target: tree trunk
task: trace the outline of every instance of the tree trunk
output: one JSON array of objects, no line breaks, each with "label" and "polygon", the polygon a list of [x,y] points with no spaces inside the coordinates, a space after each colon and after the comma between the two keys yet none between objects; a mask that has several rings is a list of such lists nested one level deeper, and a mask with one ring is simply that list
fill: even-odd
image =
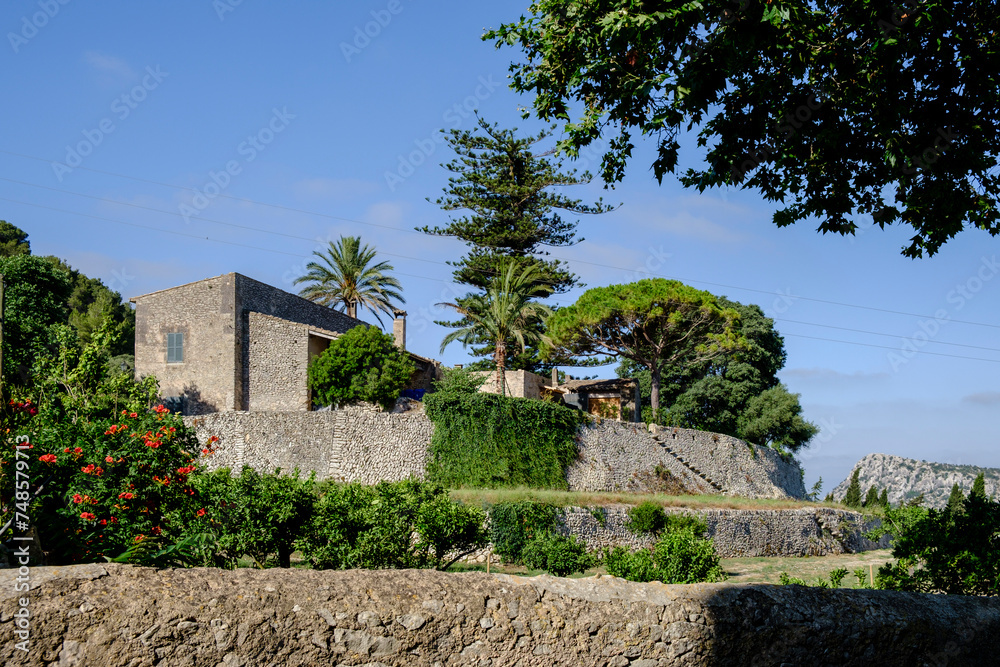
[{"label": "tree trunk", "polygon": [[501,339],[497,341],[494,354],[497,371],[497,379],[499,392],[501,396],[505,396],[505,363],[506,341]]},{"label": "tree trunk", "polygon": [[346,312],[347,315],[353,318],[357,317],[357,303],[352,301],[347,303]]},{"label": "tree trunk", "polygon": [[658,412],[660,405],[660,389],[661,377],[659,365],[657,363],[651,370],[651,388],[650,399],[653,415],[653,420],[654,422],[658,421]]}]

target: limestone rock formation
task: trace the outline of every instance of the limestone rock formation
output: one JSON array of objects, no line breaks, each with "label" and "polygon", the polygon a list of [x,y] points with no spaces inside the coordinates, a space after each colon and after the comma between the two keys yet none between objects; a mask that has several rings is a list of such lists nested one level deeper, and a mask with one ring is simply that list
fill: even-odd
[{"label": "limestone rock formation", "polygon": [[[856,464],[855,469],[860,468],[859,480],[863,497],[873,484],[879,489],[888,488],[888,500],[895,505],[923,493],[925,498],[924,506],[940,509],[945,506],[953,485],[957,482],[966,495],[970,491],[975,477],[981,473],[985,474],[987,496],[1000,495],[1000,469],[930,462],[890,455],[876,453],[867,455]],[[842,500],[847,491],[853,470],[832,492],[837,500]]]}]

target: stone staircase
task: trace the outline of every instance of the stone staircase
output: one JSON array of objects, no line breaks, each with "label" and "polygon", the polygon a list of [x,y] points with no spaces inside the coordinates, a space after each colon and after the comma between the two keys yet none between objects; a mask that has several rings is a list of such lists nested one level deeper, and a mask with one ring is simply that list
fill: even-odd
[{"label": "stone staircase", "polygon": [[662,449],[682,465],[707,483],[719,493],[725,494],[724,487],[710,478],[694,465],[686,461],[679,453],[674,451],[666,442],[662,432],[652,434],[653,439],[659,444]]}]

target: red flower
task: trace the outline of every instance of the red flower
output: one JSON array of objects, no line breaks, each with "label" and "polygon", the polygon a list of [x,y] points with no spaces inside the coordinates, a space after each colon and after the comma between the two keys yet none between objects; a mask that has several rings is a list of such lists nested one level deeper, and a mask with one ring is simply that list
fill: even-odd
[{"label": "red flower", "polygon": [[144,538],[145,537],[143,534],[139,534],[141,535],[136,536],[134,540],[136,543],[141,542]]},{"label": "red flower", "polygon": [[95,465],[93,464],[89,464],[88,466],[81,468],[81,471],[85,473],[86,474],[91,474],[95,469]]},{"label": "red flower", "polygon": [[82,448],[78,447],[77,447],[73,449],[73,450],[74,453],[79,454],[83,452]]},{"label": "red flower", "polygon": [[107,520],[103,519],[99,521],[100,525],[107,525]]},{"label": "red flower", "polygon": [[160,535],[161,533],[161,529],[159,526],[155,526],[151,529],[151,533],[154,535]]},{"label": "red flower", "polygon": [[93,514],[89,512],[82,512],[80,516],[81,516],[81,518],[88,521],[93,520],[97,517]]},{"label": "red flower", "polygon": [[103,469],[101,467],[97,467],[95,470],[95,474],[98,476],[99,476],[103,473]]},{"label": "red flower", "polygon": [[129,412],[129,417],[134,419],[135,418],[138,416],[136,412],[131,412],[130,414]]},{"label": "red flower", "polygon": [[114,517],[112,517],[109,520],[111,524],[119,522],[118,521],[118,519]]},{"label": "red flower", "polygon": [[72,501],[77,504],[83,502],[83,497],[79,494],[74,494],[72,498]]},{"label": "red flower", "polygon": [[154,411],[159,414],[169,413],[171,411],[170,410],[166,408],[161,404],[153,408]]},{"label": "red flower", "polygon": [[205,509],[203,507],[196,512],[196,515],[200,517],[205,515],[206,513]]},{"label": "red flower", "polygon": [[71,451],[68,447],[64,449],[64,453],[69,453]]},{"label": "red flower", "polygon": [[111,463],[115,461],[114,460],[113,457],[109,456],[107,456],[106,455],[105,460],[107,463]]},{"label": "red flower", "polygon": [[132,499],[134,496],[134,494],[127,492],[123,492],[118,495],[119,500],[120,499]]},{"label": "red flower", "polygon": [[47,463],[52,463],[56,461],[56,456],[53,454],[45,454],[40,457],[40,461]]}]

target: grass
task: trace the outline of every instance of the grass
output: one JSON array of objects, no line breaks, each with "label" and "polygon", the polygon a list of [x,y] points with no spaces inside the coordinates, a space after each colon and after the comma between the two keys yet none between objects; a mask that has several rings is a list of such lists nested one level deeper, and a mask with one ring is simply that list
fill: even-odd
[{"label": "grass", "polygon": [[[725,583],[750,584],[778,584],[782,572],[813,585],[819,577],[827,579],[831,571],[838,568],[847,569],[849,573],[842,582],[842,587],[848,588],[857,587],[858,581],[853,572],[859,568],[865,568],[866,572],[876,572],[881,565],[892,561],[890,549],[853,554],[806,557],[766,557],[722,559],[721,564],[728,577]],[[521,576],[536,576],[545,573],[540,570],[532,570],[518,565],[501,565],[494,562],[490,571]],[[449,571],[460,572],[486,572],[486,564],[472,563],[458,563]],[[572,574],[570,578],[582,578],[607,573],[603,567],[596,567],[582,574]]]},{"label": "grass", "polygon": [[790,499],[753,499],[715,495],[689,495],[673,496],[658,494],[637,494],[606,492],[579,492],[537,489],[519,487],[517,488],[487,489],[462,488],[450,490],[451,497],[464,503],[477,505],[529,500],[563,506],[591,507],[617,504],[636,505],[645,501],[655,502],[664,507],[672,507],[696,509],[750,509],[767,510],[813,508],[824,507],[838,509],[847,509],[839,503],[815,502]]}]

